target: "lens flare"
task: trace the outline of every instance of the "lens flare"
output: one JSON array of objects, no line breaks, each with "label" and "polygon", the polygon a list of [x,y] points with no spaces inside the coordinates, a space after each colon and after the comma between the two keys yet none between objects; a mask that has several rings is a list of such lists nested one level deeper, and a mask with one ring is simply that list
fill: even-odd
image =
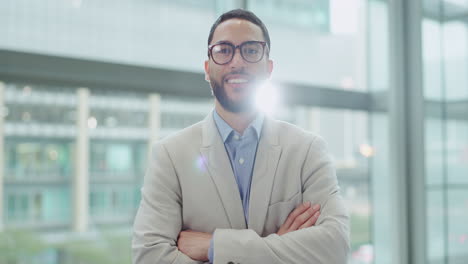
[{"label": "lens flare", "polygon": [[201,155],[196,159],[195,163],[195,167],[202,172],[205,172],[206,171],[206,167],[207,163],[206,157],[205,157],[202,155]]},{"label": "lens flare", "polygon": [[359,150],[362,156],[367,157],[365,158],[369,158],[373,156],[374,156],[375,152],[375,148],[368,144],[361,144],[359,148]]},{"label": "lens flare", "polygon": [[264,81],[260,86],[257,91],[256,98],[256,105],[257,109],[268,115],[274,115],[276,112],[279,106],[279,93],[277,88],[273,85],[272,85],[270,81]]}]

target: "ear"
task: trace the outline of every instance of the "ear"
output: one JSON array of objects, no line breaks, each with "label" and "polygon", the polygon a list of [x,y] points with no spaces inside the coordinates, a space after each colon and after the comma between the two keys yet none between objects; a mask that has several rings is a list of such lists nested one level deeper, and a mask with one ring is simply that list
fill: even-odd
[{"label": "ear", "polygon": [[209,82],[210,81],[209,72],[209,60],[205,60],[204,64],[205,76],[205,80]]},{"label": "ear", "polygon": [[268,78],[270,78],[273,70],[274,65],[273,60],[269,59],[268,60],[268,66],[267,64],[268,70],[267,68],[268,72]]}]

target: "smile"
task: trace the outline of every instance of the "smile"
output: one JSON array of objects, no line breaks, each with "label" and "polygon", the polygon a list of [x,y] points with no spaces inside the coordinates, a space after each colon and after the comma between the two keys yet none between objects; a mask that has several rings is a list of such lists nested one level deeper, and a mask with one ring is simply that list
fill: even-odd
[{"label": "smile", "polygon": [[247,79],[233,78],[234,79],[229,79],[225,82],[232,84],[234,84],[247,83],[248,81]]}]

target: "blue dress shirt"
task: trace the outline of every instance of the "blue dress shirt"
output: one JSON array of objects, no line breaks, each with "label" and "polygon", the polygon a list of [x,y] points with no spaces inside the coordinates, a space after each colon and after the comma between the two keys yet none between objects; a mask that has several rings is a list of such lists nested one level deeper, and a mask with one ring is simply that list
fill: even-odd
[{"label": "blue dress shirt", "polygon": [[[243,207],[246,224],[248,221],[248,214],[251,182],[257,148],[261,133],[264,117],[263,113],[258,113],[257,117],[251,122],[242,135],[236,131],[223,120],[215,110],[213,113],[215,122],[228,154],[232,169],[238,186],[239,192]],[[213,239],[210,242],[209,254],[208,254],[210,262],[213,263],[214,252]]]}]

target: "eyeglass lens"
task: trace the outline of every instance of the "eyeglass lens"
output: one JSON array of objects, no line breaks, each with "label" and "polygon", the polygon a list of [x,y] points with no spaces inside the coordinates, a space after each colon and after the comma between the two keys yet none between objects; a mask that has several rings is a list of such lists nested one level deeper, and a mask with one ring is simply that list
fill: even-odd
[{"label": "eyeglass lens", "polygon": [[[230,62],[234,56],[235,50],[235,46],[229,43],[221,43],[213,46],[211,51],[213,59],[216,63],[221,64],[225,64]],[[240,45],[241,56],[248,62],[254,63],[260,61],[263,56],[263,47],[262,43],[258,42],[246,42]]]}]

